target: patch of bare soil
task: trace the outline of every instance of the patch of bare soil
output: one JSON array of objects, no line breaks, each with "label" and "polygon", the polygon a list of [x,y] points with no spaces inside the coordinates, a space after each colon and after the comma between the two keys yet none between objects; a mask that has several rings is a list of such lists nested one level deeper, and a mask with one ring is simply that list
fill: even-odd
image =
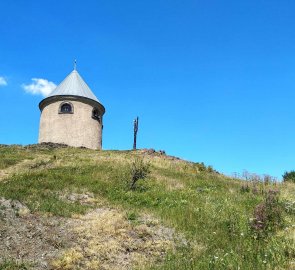
[{"label": "patch of bare soil", "polygon": [[6,200],[0,197],[0,262],[6,259],[29,262],[33,269],[49,269],[49,262],[59,254],[60,250],[66,248],[71,242],[74,237],[71,233],[67,231],[65,219],[54,217],[44,217],[32,214],[26,206],[15,200]]},{"label": "patch of bare soil", "polygon": [[[49,217],[32,214],[26,206],[17,201],[0,198],[0,262],[6,259],[29,262],[33,269],[113,269],[131,269],[135,266],[143,266],[149,263],[161,262],[168,251],[175,249],[176,244],[186,245],[185,238],[176,234],[173,229],[162,226],[158,220],[148,215],[143,215],[131,221],[127,219],[127,214],[113,208],[98,208],[81,217],[68,219],[57,217]],[[80,198],[81,195],[74,194],[72,199],[88,199],[90,195]]]},{"label": "patch of bare soil", "polygon": [[59,199],[72,203],[77,202],[81,204],[82,205],[95,205],[98,201],[95,197],[93,193],[89,192],[81,193],[72,193],[74,192],[68,193],[64,191],[62,191],[64,192],[59,194]]}]

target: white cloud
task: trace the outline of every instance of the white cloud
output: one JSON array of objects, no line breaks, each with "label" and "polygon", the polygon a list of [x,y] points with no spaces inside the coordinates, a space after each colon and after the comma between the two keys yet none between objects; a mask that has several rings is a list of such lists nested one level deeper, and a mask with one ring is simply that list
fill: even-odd
[{"label": "white cloud", "polygon": [[0,76],[0,86],[6,86],[7,84],[7,80],[3,77]]},{"label": "white cloud", "polygon": [[37,78],[33,78],[31,84],[23,84],[22,86],[24,90],[28,93],[36,95],[40,94],[46,97],[56,88],[56,85],[52,82],[49,81],[45,79]]}]

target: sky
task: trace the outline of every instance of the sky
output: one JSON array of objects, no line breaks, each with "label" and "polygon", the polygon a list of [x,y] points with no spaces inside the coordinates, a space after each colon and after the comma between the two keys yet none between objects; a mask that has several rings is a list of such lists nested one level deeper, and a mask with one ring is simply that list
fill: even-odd
[{"label": "sky", "polygon": [[294,169],[295,154],[295,112],[294,108],[295,92],[295,2],[290,0],[249,0],[245,1],[189,0],[154,0],[144,1],[86,0],[82,1],[30,0],[0,0],[0,144],[37,144],[40,114],[38,103],[73,70],[73,61],[77,58],[77,70],[105,107],[103,149],[131,149],[133,144],[133,119],[139,115],[138,147],[165,150],[167,154],[197,162],[203,162],[226,174],[245,170],[260,174],[268,174],[280,178],[284,172]]}]

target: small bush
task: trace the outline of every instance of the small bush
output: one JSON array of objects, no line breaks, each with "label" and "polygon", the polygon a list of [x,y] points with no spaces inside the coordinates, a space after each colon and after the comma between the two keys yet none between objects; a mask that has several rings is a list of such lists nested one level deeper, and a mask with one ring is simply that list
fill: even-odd
[{"label": "small bush", "polygon": [[248,183],[244,184],[243,184],[240,189],[240,192],[243,193],[249,193],[250,192],[250,188],[248,184]]},{"label": "small bush", "polygon": [[285,172],[283,176],[283,181],[286,182],[291,182],[295,183],[295,171],[293,170],[289,172]]},{"label": "small bush", "polygon": [[281,205],[279,201],[278,191],[274,190],[269,190],[266,195],[264,201],[256,206],[254,210],[254,217],[250,224],[251,231],[254,233],[254,238],[265,238],[271,233],[282,227],[284,222],[283,217],[283,210]]},{"label": "small bush", "polygon": [[193,163],[195,168],[197,172],[204,172],[211,173],[215,173],[219,174],[218,171],[216,171],[213,167],[209,165],[210,166],[206,166],[202,161],[201,163],[197,162],[195,163]]},{"label": "small bush", "polygon": [[139,158],[136,158],[132,163],[130,169],[130,177],[131,175],[130,184],[130,188],[131,190],[135,190],[136,189],[136,185],[139,180],[143,180],[147,178],[147,177],[150,173],[150,165],[149,163],[145,163],[143,159]]},{"label": "small bush", "polygon": [[207,168],[207,170],[210,174],[211,173],[215,172],[212,166],[209,165]]}]

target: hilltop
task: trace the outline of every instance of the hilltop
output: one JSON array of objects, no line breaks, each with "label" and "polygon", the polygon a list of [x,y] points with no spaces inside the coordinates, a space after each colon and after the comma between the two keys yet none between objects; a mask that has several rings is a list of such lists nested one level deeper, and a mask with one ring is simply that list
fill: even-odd
[{"label": "hilltop", "polygon": [[[247,182],[222,175],[209,166],[199,163],[189,162],[151,150],[125,151],[97,151],[60,145],[45,144],[25,146],[0,146],[0,269],[295,269],[295,250],[294,246],[295,234],[295,183],[273,183]],[[149,165],[149,173],[145,179],[139,180],[135,189],[130,190],[131,168],[138,159]]]}]

